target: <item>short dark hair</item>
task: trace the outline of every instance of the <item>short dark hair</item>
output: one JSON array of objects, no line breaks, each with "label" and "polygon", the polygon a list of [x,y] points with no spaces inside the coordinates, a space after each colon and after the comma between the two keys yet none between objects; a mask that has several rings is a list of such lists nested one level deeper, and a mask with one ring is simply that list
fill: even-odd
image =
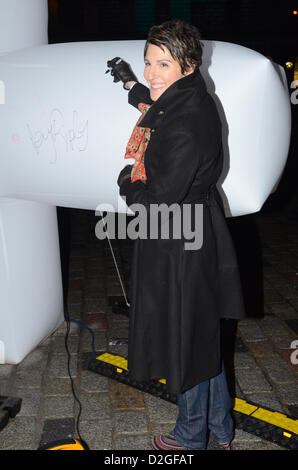
[{"label": "short dark hair", "polygon": [[144,50],[144,58],[146,55],[149,44],[153,44],[163,49],[163,46],[167,48],[174,59],[178,61],[180,65],[183,74],[190,66],[199,67],[202,62],[202,50],[203,46],[200,40],[200,34],[198,28],[192,25],[179,20],[170,20],[158,25],[152,26],[149,31]]}]

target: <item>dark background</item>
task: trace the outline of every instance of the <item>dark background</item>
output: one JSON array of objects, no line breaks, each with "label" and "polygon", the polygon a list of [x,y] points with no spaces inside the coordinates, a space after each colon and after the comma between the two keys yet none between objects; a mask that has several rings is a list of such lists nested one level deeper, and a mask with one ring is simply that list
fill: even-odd
[{"label": "dark background", "polygon": [[171,18],[181,19],[196,25],[201,32],[202,38],[232,42],[244,45],[272,57],[278,62],[282,62],[295,58],[297,54],[297,41],[298,15],[293,15],[293,10],[298,10],[298,1],[292,0],[275,1],[263,0],[221,0],[217,1],[203,0],[48,0],[49,10],[49,42],[58,42],[100,40],[145,39],[149,28],[154,24],[158,24]]},{"label": "dark background", "polygon": [[[217,40],[235,43],[254,49],[283,66],[289,61],[294,64],[298,53],[298,14],[294,16],[293,11],[298,9],[298,0],[271,1],[267,0],[223,0],[217,1],[201,0],[48,0],[49,12],[49,43],[84,41],[101,41],[145,39],[149,28],[154,24],[158,24],[172,18],[184,20],[198,26],[203,39]],[[287,164],[277,191],[269,197],[259,214],[237,217],[228,221],[235,244],[239,260],[247,311],[252,316],[263,316],[262,251],[262,244],[260,240],[256,222],[258,216],[265,214],[289,213],[298,216],[298,211],[296,202],[298,193],[297,174],[298,167],[297,150],[297,113],[298,105],[291,104],[292,114],[292,139]],[[67,295],[67,270],[69,250],[69,238],[71,230],[71,209],[58,208],[58,214],[65,295]],[[289,95],[295,91],[289,87],[294,79],[294,67],[288,70],[285,66],[289,88]]]}]

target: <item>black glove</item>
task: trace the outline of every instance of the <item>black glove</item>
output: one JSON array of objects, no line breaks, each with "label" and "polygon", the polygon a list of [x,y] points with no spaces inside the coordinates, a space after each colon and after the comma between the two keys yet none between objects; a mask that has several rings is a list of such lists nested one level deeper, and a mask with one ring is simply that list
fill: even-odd
[{"label": "black glove", "polygon": [[125,83],[130,82],[128,81],[133,81],[137,82],[138,80],[134,73],[133,72],[129,64],[120,58],[119,57],[115,57],[115,58],[109,61],[107,61],[107,65],[108,69],[106,72],[107,74],[109,71],[114,78],[113,82],[117,82],[122,81],[123,83],[123,88],[125,88]]},{"label": "black glove", "polygon": [[121,171],[118,177],[117,183],[119,187],[120,187],[125,180],[131,177],[131,170],[132,172],[133,165],[126,165]]}]

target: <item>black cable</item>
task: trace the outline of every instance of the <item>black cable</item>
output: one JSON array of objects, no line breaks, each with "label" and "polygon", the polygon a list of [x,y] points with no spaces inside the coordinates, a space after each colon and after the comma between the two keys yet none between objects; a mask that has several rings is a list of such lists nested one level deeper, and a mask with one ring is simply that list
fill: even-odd
[{"label": "black cable", "polygon": [[[78,403],[79,409],[76,421],[76,429],[78,437],[85,449],[89,451],[89,446],[82,438],[80,433],[79,424],[80,419],[82,410],[82,406],[80,401],[76,394],[73,379],[71,375],[70,365],[71,355],[68,346],[68,339],[70,328],[70,322],[74,322],[87,329],[91,333],[92,337],[92,351],[94,356],[97,356],[95,349],[94,340],[95,342],[94,332],[88,327],[82,323],[76,320],[71,319],[68,315],[65,314],[65,318],[67,325],[66,333],[65,338],[65,347],[67,352],[68,358],[68,373],[71,383],[72,392],[75,400]],[[101,214],[101,219],[103,223],[104,229],[106,233],[110,249],[118,276],[122,289],[124,298],[127,306],[129,307],[130,305],[128,301],[124,287],[117,264],[115,257],[110,239],[107,231],[107,227],[104,221],[103,214]]]},{"label": "black cable", "polygon": [[[74,320],[71,319],[67,316],[65,316],[66,323],[67,327],[66,326],[65,342],[65,346],[68,357],[67,367],[68,369],[68,373],[71,383],[71,385],[73,396],[79,407],[78,413],[76,421],[76,431],[79,439],[85,450],[89,450],[89,447],[85,440],[82,437],[80,433],[79,425],[82,409],[82,405],[76,393],[73,378],[72,378],[70,366],[71,356],[68,346],[68,340],[70,328],[70,322]],[[85,328],[87,328],[91,331],[88,327]]]}]

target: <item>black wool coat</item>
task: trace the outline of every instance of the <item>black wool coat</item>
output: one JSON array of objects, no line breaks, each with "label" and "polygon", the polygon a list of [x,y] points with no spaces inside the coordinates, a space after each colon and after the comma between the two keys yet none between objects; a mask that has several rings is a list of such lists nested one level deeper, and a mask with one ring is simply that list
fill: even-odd
[{"label": "black wool coat", "polygon": [[202,204],[203,212],[203,243],[199,249],[186,249],[182,228],[180,238],[175,238],[171,229],[168,238],[161,237],[135,240],[131,276],[131,298],[128,352],[128,367],[132,378],[139,381],[164,378],[170,393],[181,393],[201,382],[219,374],[221,370],[220,318],[241,319],[244,315],[244,310],[237,263],[231,238],[227,227],[220,197],[215,185],[222,171],[223,160],[221,124],[215,103],[208,93],[200,71],[195,72],[175,82],[153,104],[148,88],[138,82],[129,92],[129,103],[136,107],[141,101],[153,105],[138,125],[151,128],[151,137],[144,158],[147,179],[146,184],[140,181],[132,182],[127,178],[120,186],[120,195],[125,196],[128,207],[136,203],[146,206],[148,214],[151,204],[179,204],[179,209],[189,204],[193,225],[195,221],[195,204]]}]

